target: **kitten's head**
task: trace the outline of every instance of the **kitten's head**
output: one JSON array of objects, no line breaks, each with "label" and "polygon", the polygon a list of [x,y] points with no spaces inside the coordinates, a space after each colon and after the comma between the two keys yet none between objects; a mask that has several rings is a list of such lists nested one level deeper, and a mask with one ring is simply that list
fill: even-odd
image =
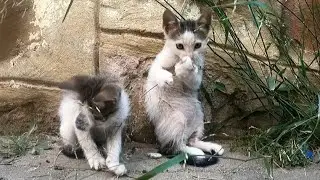
[{"label": "kitten's head", "polygon": [[200,17],[197,21],[191,20],[183,20],[179,21],[176,17],[171,11],[167,9],[163,15],[163,25],[166,42],[171,48],[175,54],[181,58],[188,56],[192,59],[192,58],[199,53],[203,53],[205,49],[207,42],[207,38],[211,23],[211,11],[208,9],[203,9]]},{"label": "kitten's head", "polygon": [[87,76],[78,75],[80,76],[75,76],[70,79],[59,84],[58,87],[65,90],[70,90],[77,93],[80,101],[83,102],[87,102],[90,107],[92,107],[92,111],[93,115],[99,119],[104,119],[100,116],[106,117],[117,110],[121,95],[121,87],[112,83],[108,83],[102,78]]}]

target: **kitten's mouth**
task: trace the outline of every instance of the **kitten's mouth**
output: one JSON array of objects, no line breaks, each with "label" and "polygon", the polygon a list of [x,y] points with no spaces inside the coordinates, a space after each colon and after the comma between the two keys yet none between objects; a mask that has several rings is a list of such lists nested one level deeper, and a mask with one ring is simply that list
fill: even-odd
[{"label": "kitten's mouth", "polygon": [[105,122],[107,118],[105,118],[101,112],[101,111],[97,106],[93,105],[92,105],[88,107],[90,108],[89,109],[95,120],[96,120],[100,121]]},{"label": "kitten's mouth", "polygon": [[102,110],[98,108],[97,106],[93,105],[88,107],[90,108],[89,109],[94,118],[94,120],[100,121],[103,122],[107,121],[110,115],[111,115],[115,112],[116,112],[117,109],[111,109],[107,111],[105,110],[103,110],[104,114],[103,112],[102,114]]}]

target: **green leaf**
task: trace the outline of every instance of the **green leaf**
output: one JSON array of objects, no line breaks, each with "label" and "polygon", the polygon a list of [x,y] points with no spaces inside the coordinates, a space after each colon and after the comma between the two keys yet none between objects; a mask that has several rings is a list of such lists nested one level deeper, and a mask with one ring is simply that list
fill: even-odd
[{"label": "green leaf", "polygon": [[232,7],[241,5],[245,5],[256,6],[260,8],[267,8],[267,4],[266,3],[254,0],[252,1],[247,1],[232,3],[217,5],[213,4],[209,1],[205,1],[206,3],[212,7],[216,8],[217,7],[221,8]]},{"label": "green leaf", "polygon": [[253,6],[257,6],[261,8],[267,8],[267,4],[263,2],[259,1],[251,1],[247,2],[247,4]]},{"label": "green leaf", "polygon": [[224,84],[220,82],[214,82],[212,88],[213,92],[215,90],[220,90],[218,91],[225,92],[226,90],[226,88]]},{"label": "green leaf", "polygon": [[320,119],[320,94],[319,92],[317,96],[318,98],[318,115],[317,116],[319,121]]},{"label": "green leaf", "polygon": [[253,19],[253,21],[257,28],[260,26],[258,25],[256,15],[255,15],[251,6],[252,5],[248,5],[248,8]]},{"label": "green leaf", "polygon": [[229,36],[229,31],[230,31],[228,26],[225,26],[225,44],[226,46]]},{"label": "green leaf", "polygon": [[270,179],[273,179],[273,169],[272,162],[272,158],[268,157],[264,157],[266,158],[263,158],[265,167],[268,175]]},{"label": "green leaf", "polygon": [[301,73],[302,77],[307,77],[306,72],[307,70],[306,65],[303,59],[303,57],[299,57],[300,63],[301,64],[299,68],[299,72]]},{"label": "green leaf", "polygon": [[274,77],[270,76],[267,77],[267,82],[269,90],[274,91],[276,87],[276,79]]},{"label": "green leaf", "polygon": [[185,153],[180,153],[180,154],[169,160],[156,167],[150,171],[146,173],[142,176],[138,177],[137,180],[146,180],[151,178],[155,176],[160,173],[161,173],[174,165],[178,164],[183,161],[187,159],[187,154]]},{"label": "green leaf", "polygon": [[254,48],[258,40],[259,35],[260,37],[261,30],[263,23],[263,21],[261,20],[258,26],[258,30],[256,34],[255,41],[253,46]]}]

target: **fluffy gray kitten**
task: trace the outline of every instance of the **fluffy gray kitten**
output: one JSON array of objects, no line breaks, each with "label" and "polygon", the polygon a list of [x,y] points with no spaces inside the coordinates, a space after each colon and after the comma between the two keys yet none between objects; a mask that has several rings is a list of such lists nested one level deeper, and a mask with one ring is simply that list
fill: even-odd
[{"label": "fluffy gray kitten", "polygon": [[201,103],[198,99],[198,91],[201,84],[203,71],[205,48],[208,40],[207,36],[210,28],[211,20],[211,11],[205,9],[198,20],[183,20],[179,21],[176,17],[170,10],[166,10],[163,15],[163,25],[165,37],[165,44],[162,50],[156,57],[149,71],[145,88],[147,92],[145,96],[146,109],[150,119],[155,128],[155,133],[160,145],[160,152],[164,154],[174,154],[182,151],[192,155],[201,155],[199,156],[190,156],[187,162],[192,165],[199,166],[205,166],[213,164],[217,162],[217,158],[211,158],[203,156],[204,152],[215,153],[222,155],[224,150],[220,145],[215,143],[202,141],[201,138],[204,130],[203,113]]},{"label": "fluffy gray kitten", "polygon": [[[124,165],[119,163],[119,159],[122,143],[122,131],[130,111],[128,95],[121,87],[118,81],[104,76],[83,76],[79,75],[72,78],[59,84],[59,88],[63,90],[63,96],[59,110],[59,114],[61,122],[60,129],[60,134],[63,140],[64,145],[61,151],[68,156],[81,156],[82,151],[91,168],[98,170],[106,166],[111,171],[119,176],[126,173],[126,169]],[[106,157],[106,160],[103,156],[103,153]]]}]

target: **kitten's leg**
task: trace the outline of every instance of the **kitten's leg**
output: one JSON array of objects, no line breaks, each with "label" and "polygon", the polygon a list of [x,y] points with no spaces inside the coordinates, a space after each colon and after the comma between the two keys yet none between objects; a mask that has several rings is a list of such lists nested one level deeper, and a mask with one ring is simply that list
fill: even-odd
[{"label": "kitten's leg", "polygon": [[73,124],[72,121],[64,120],[66,121],[62,121],[60,127],[60,135],[62,138],[63,144],[66,146],[70,146],[75,147],[76,145],[76,137]]},{"label": "kitten's leg", "polygon": [[61,148],[63,154],[69,157],[74,158],[84,158],[82,150],[78,147],[77,140],[74,128],[74,123],[76,118],[79,113],[78,105],[74,101],[69,99],[68,97],[64,97],[59,108],[59,116],[61,121],[59,131],[63,142],[63,146]]},{"label": "kitten's leg", "polygon": [[127,171],[124,165],[125,164],[120,164],[119,159],[122,148],[122,130],[123,128],[121,124],[121,127],[114,127],[119,129],[116,130],[116,132],[111,132],[112,134],[108,136],[107,142],[105,146],[107,155],[106,164],[109,170],[116,174],[117,176],[121,176],[125,174]]},{"label": "kitten's leg", "polygon": [[155,132],[158,140],[161,145],[160,149],[160,153],[170,155],[174,154],[180,151],[186,146],[187,138],[185,137],[186,123],[186,119],[183,113],[179,111],[168,111],[162,113],[162,117],[155,125]]},{"label": "kitten's leg", "polygon": [[69,157],[76,158],[84,158],[82,150],[77,144],[77,140],[72,121],[62,121],[60,127],[60,136],[62,137],[63,145],[61,148],[62,148],[62,153],[67,156]]},{"label": "kitten's leg", "polygon": [[205,152],[212,153],[213,151],[219,155],[222,155],[224,152],[224,150],[221,145],[220,145],[216,143],[209,142],[205,142],[200,140],[196,137],[197,138],[193,138],[189,140],[189,144],[190,146],[198,148],[204,151]]},{"label": "kitten's leg", "polygon": [[194,129],[189,130],[192,132],[193,130],[193,134],[189,138],[188,143],[190,146],[198,148],[204,151],[205,152],[212,153],[213,151],[219,155],[222,155],[224,152],[224,150],[221,145],[217,144],[218,143],[207,142],[201,141],[200,138],[202,137],[204,128],[203,118],[204,116],[202,110],[200,106],[197,106],[196,109],[195,114],[196,112],[196,119],[193,119],[192,123],[193,123],[192,127],[194,127]]},{"label": "kitten's leg", "polygon": [[93,168],[97,170],[103,168],[105,165],[105,160],[100,153],[97,147],[97,146],[93,140],[90,133],[90,128],[91,128],[93,124],[92,120],[88,117],[90,115],[86,114],[80,113],[77,118],[77,119],[75,123],[75,132],[77,136],[79,144],[83,150],[90,167],[91,168]]}]

